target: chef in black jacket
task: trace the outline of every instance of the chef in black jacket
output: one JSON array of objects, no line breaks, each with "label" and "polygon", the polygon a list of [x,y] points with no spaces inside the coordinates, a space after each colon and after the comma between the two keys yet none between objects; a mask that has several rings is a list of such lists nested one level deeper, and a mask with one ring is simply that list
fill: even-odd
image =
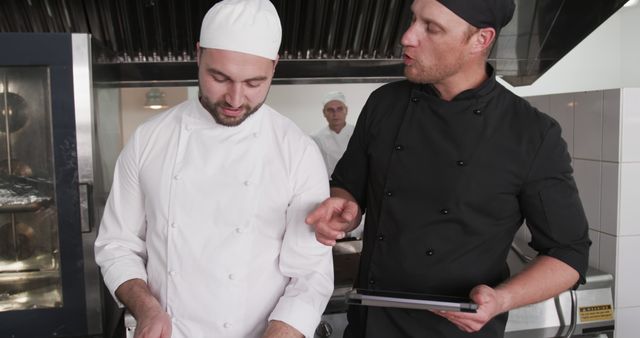
[{"label": "chef in black jacket", "polygon": [[[573,177],[569,154],[558,123],[497,83],[493,69],[486,60],[498,31],[511,20],[514,9],[513,0],[415,0],[412,5],[413,21],[402,37],[406,80],[385,85],[372,93],[362,111],[347,149],[332,175],[332,195],[307,217],[307,222],[315,227],[317,240],[330,246],[358,224],[361,213],[367,211],[363,250],[355,287],[362,288],[470,297],[479,307],[477,314],[352,306],[348,312],[349,324],[345,337],[503,337],[508,310],[550,298],[583,282],[588,263],[588,226]],[[510,278],[506,258],[514,235],[525,219],[532,234],[531,246],[541,254],[524,271]]]}]

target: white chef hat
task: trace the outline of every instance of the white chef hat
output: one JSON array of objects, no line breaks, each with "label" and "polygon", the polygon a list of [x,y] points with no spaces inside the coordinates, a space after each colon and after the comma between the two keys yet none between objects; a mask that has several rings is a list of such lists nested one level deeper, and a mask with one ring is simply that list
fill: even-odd
[{"label": "white chef hat", "polygon": [[322,103],[323,107],[329,102],[334,100],[339,101],[346,105],[346,100],[345,96],[342,92],[338,91],[331,91],[326,94],[323,98]]},{"label": "white chef hat", "polygon": [[240,52],[255,55],[273,60],[277,60],[282,35],[281,24],[277,11],[271,2],[267,0],[224,0],[214,5],[206,14],[202,23],[199,43],[201,47],[227,50]]}]

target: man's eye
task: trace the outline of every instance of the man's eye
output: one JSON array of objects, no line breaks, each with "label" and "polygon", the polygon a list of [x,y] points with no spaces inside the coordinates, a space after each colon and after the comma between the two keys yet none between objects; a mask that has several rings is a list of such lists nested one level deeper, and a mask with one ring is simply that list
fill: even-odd
[{"label": "man's eye", "polygon": [[247,86],[251,88],[255,88],[260,86],[261,82],[257,81],[248,81],[247,84]]},{"label": "man's eye", "polygon": [[225,82],[227,79],[222,77],[214,76],[213,77],[214,81],[221,83]]},{"label": "man's eye", "polygon": [[442,31],[439,26],[438,26],[434,24],[427,24],[427,31],[431,33],[438,33]]}]

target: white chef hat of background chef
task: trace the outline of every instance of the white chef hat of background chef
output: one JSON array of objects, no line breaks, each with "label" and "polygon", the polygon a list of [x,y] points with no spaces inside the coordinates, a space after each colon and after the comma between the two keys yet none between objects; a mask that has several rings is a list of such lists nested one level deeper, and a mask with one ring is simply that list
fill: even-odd
[{"label": "white chef hat of background chef", "polygon": [[206,14],[202,22],[199,43],[201,47],[228,50],[255,55],[273,60],[277,59],[281,40],[282,32],[280,20],[277,11],[271,2],[267,0],[224,0],[214,5]]},{"label": "white chef hat of background chef", "polygon": [[339,101],[346,105],[346,100],[345,96],[342,92],[338,91],[333,91],[326,93],[322,101],[323,108],[328,102],[333,101]]}]

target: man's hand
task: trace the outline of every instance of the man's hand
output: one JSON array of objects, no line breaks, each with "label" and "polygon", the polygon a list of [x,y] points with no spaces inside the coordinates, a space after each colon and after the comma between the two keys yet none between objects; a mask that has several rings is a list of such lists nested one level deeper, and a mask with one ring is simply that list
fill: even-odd
[{"label": "man's hand", "polygon": [[328,246],[334,246],[337,239],[345,238],[346,232],[353,230],[358,224],[360,217],[359,206],[353,201],[339,197],[331,197],[326,200],[307,216],[305,221],[314,228],[317,240],[321,243]]},{"label": "man's hand", "polygon": [[134,338],[171,338],[172,324],[169,315],[161,309],[155,309],[157,310],[150,311],[142,315],[137,319],[137,323]]},{"label": "man's hand", "polygon": [[468,332],[475,332],[479,330],[490,320],[497,315],[526,305],[540,302],[553,297],[571,288],[579,279],[579,273],[564,262],[552,257],[541,255],[527,265],[525,269],[508,280],[494,288],[484,285],[477,286],[471,290],[470,295],[471,300],[480,306],[476,314],[470,313],[440,311],[434,312],[449,320],[463,331]]},{"label": "man's hand", "polygon": [[267,328],[262,338],[301,338],[305,337],[301,333],[291,326],[284,322],[275,320],[270,320]]},{"label": "man's hand", "polygon": [[172,324],[171,319],[154,296],[150,292],[146,282],[140,279],[132,279],[125,282],[118,287],[115,292],[117,298],[123,303],[136,319],[136,328],[134,338],[171,338]]},{"label": "man's hand", "polygon": [[504,312],[503,308],[504,308],[497,290],[485,285],[480,285],[471,290],[470,297],[474,303],[478,304],[478,308],[476,313],[470,313],[450,311],[435,311],[433,312],[449,320],[461,330],[467,332],[478,332],[489,321],[498,314]]}]

